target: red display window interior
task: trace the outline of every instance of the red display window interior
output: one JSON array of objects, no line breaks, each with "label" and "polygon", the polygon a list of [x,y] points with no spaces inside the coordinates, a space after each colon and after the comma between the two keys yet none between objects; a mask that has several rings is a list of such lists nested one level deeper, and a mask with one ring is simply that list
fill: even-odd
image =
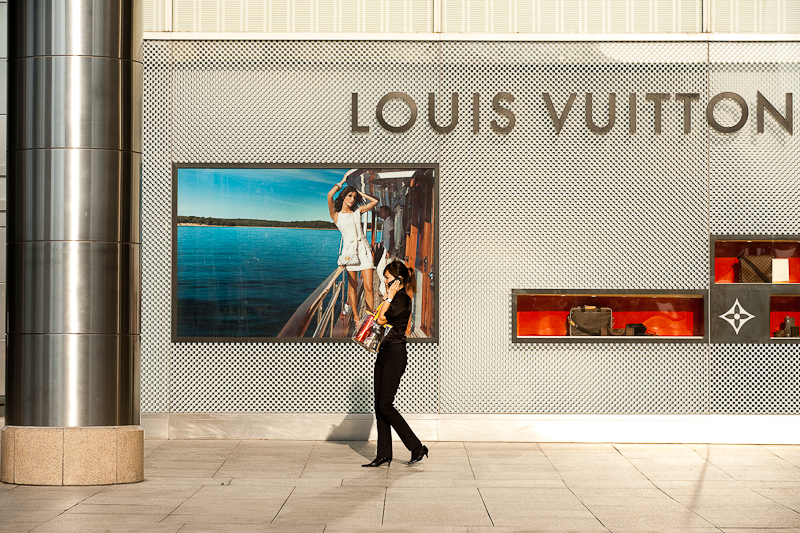
[{"label": "red display window interior", "polygon": [[800,283],[800,241],[760,241],[732,240],[730,241],[716,241],[714,253],[714,283],[736,283],[739,279],[739,263],[738,256],[744,252],[744,255],[771,255],[777,258],[789,258],[789,283]]},{"label": "red display window interior", "polygon": [[787,316],[795,318],[795,325],[800,325],[800,295],[774,295],[770,297],[770,337],[777,331],[782,329],[783,323]]},{"label": "red display window interior", "polygon": [[648,327],[648,333],[654,333],[659,336],[670,337],[674,336],[699,337],[704,336],[703,317],[703,300],[701,296],[674,295],[607,295],[553,294],[518,294],[517,299],[517,337],[546,336],[567,336],[566,324],[570,309],[584,305],[612,308],[613,328],[624,328],[626,324],[641,323]]}]

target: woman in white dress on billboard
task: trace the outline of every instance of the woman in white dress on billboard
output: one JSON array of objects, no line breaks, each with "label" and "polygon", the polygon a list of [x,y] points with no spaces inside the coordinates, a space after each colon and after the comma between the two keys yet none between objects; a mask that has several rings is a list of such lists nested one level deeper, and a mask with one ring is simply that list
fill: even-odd
[{"label": "woman in white dress on billboard", "polygon": [[[328,205],[331,218],[341,232],[344,243],[356,241],[358,255],[361,262],[356,266],[347,266],[348,286],[348,301],[351,307],[355,323],[359,322],[357,295],[358,272],[361,272],[366,304],[366,312],[374,313],[373,272],[374,268],[372,252],[361,225],[361,214],[373,209],[378,203],[377,199],[358,191],[354,186],[348,186],[341,190],[346,179],[344,177],[341,182],[337,183],[329,192],[327,196]],[[337,190],[341,191],[334,202],[333,197]],[[367,203],[361,206],[365,198]]]}]

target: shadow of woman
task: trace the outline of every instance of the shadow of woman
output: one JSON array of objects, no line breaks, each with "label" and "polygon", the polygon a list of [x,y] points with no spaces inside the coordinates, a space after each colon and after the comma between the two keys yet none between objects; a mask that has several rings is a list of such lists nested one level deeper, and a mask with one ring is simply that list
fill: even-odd
[{"label": "shadow of woman", "polygon": [[337,442],[348,446],[354,451],[371,461],[374,452],[366,450],[371,449],[367,444],[374,420],[372,409],[373,400],[372,383],[366,378],[359,378],[350,385],[348,396],[349,405],[347,413],[339,424],[332,427],[325,440]]}]

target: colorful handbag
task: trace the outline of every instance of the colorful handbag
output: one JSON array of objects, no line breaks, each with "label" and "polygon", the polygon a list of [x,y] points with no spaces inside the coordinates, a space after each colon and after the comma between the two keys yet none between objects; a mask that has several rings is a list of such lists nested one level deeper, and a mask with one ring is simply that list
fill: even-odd
[{"label": "colorful handbag", "polygon": [[382,302],[378,307],[374,314],[365,314],[356,326],[352,339],[368,351],[374,353],[378,352],[382,341],[391,328],[388,324],[384,326],[378,324],[376,318],[380,312]]}]

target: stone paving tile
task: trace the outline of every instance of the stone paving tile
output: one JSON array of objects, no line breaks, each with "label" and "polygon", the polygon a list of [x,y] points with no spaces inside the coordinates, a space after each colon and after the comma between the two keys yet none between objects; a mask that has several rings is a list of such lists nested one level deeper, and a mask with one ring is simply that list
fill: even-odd
[{"label": "stone paving tile", "polygon": [[397,459],[390,468],[364,469],[359,466],[373,457],[375,443],[251,441],[145,441],[148,455],[145,483],[95,487],[33,487],[0,485],[0,533],[35,530],[41,533],[120,531],[165,533],[274,531],[323,533],[371,531],[437,533],[562,531],[630,533],[711,533],[726,529],[800,533],[800,479],[793,476],[799,468],[789,460],[800,456],[800,446],[749,446],[492,443],[430,443],[431,457],[409,468],[399,460],[407,454],[397,442]]},{"label": "stone paving tile", "polygon": [[558,480],[562,479],[560,474],[550,465],[537,466],[529,465],[520,465],[516,466],[499,464],[499,465],[484,464],[482,465],[473,465],[472,469],[475,479],[479,480],[498,479],[539,480]]},{"label": "stone paving tile", "polygon": [[796,489],[753,489],[754,492],[772,501],[785,506],[799,513],[800,513],[800,492]]},{"label": "stone paving tile", "polygon": [[251,525],[266,526],[273,520],[274,516],[240,515],[207,515],[199,514],[195,515],[191,514],[171,514],[163,519],[162,524],[185,524],[219,526],[228,525],[232,526],[243,525]]},{"label": "stone paving tile", "polygon": [[660,503],[672,503],[673,499],[662,491],[654,487],[649,488],[636,489],[622,488],[610,488],[606,490],[597,490],[593,488],[575,488],[571,491],[577,499],[585,505],[590,507],[596,505],[605,506],[618,505],[622,503],[634,505]]},{"label": "stone paving tile", "polygon": [[290,498],[274,519],[272,524],[283,526],[314,525],[319,524],[340,527],[364,527],[371,528],[380,526],[383,518],[383,501],[363,502],[326,502],[322,500],[299,500]]},{"label": "stone paving tile", "polygon": [[149,466],[145,464],[145,476],[148,478],[156,478],[160,477],[192,479],[198,476],[210,478],[215,476],[220,466],[209,467],[205,467],[201,465],[194,465],[191,467],[179,468],[175,468],[161,465],[157,466]]},{"label": "stone paving tile", "polygon": [[174,510],[181,505],[181,501],[158,504],[143,504],[129,498],[128,503],[122,504],[91,504],[81,503],[69,508],[66,512],[68,514],[86,514],[97,515],[106,514],[131,516],[144,515],[156,515],[160,517],[164,517],[170,514]]},{"label": "stone paving tile", "polygon": [[396,468],[393,466],[387,470],[387,477],[390,479],[403,479],[412,475],[419,479],[441,480],[443,479],[454,480],[474,480],[475,478],[471,470],[464,469],[460,469],[456,471],[436,470],[426,470],[426,465],[421,464],[417,464],[409,467],[403,466]]},{"label": "stone paving tile", "polygon": [[501,488],[566,488],[565,482],[561,479],[530,480],[500,479],[464,480],[456,480],[453,480],[453,487]]},{"label": "stone paving tile", "polygon": [[775,465],[786,464],[786,462],[769,450],[760,445],[716,445],[695,444],[687,445],[699,455],[710,462],[721,467],[724,465],[762,465],[773,464]]},{"label": "stone paving tile", "polygon": [[741,488],[735,489],[706,489],[699,487],[696,491],[676,490],[667,488],[662,490],[676,501],[688,507],[697,506],[719,506],[745,508],[755,508],[763,506],[772,506],[777,504],[755,491],[748,489]]},{"label": "stone paving tile", "polygon": [[[638,521],[627,524],[613,524],[611,531],[614,533],[720,533],[721,529],[714,527],[685,527],[677,525],[660,522],[652,525]],[[772,531],[772,533],[783,533],[776,531]]]},{"label": "stone paving tile", "polygon": [[355,527],[343,528],[332,526],[325,529],[325,533],[419,533],[468,533],[468,526],[414,526],[406,525],[399,527],[388,525],[384,525],[372,528],[365,528]]},{"label": "stone paving tile", "polygon": [[702,517],[689,513],[678,515],[673,514],[640,516],[634,515],[615,515],[611,514],[599,515],[593,511],[601,523],[607,528],[615,533],[619,531],[643,531],[660,533],[671,528],[685,530],[697,528],[712,528],[716,526]]},{"label": "stone paving tile", "polygon": [[762,447],[769,452],[774,454],[780,458],[797,466],[800,466],[800,451],[796,445],[766,445]]},{"label": "stone paving tile", "polygon": [[678,493],[683,492],[696,492],[699,490],[726,490],[749,489],[761,488],[766,489],[771,487],[765,483],[757,481],[743,481],[732,479],[726,480],[654,480],[653,484],[659,488],[666,491]]},{"label": "stone paving tile", "polygon": [[589,512],[585,511],[561,511],[559,515],[548,516],[540,514],[520,512],[499,512],[492,513],[491,517],[494,524],[499,527],[508,526],[517,526],[521,524],[531,524],[543,531],[579,531],[585,533],[605,532],[608,528]]},{"label": "stone paving tile", "polygon": [[571,488],[592,488],[599,489],[624,488],[651,488],[655,485],[639,472],[616,476],[611,471],[600,475],[594,472],[588,472],[572,471],[568,473],[561,472],[561,477],[566,485]]},{"label": "stone paving tile", "polygon": [[2,518],[7,512],[13,512],[17,511],[22,512],[33,511],[48,512],[63,512],[77,504],[72,501],[60,499],[18,500],[10,500],[0,497],[0,522]]},{"label": "stone paving tile", "polygon": [[530,449],[520,449],[498,450],[482,449],[474,450],[470,449],[466,452],[471,462],[490,461],[499,464],[538,464],[549,463],[549,461],[543,452],[535,447]]},{"label": "stone paving tile", "polygon": [[468,452],[480,450],[494,450],[498,452],[502,452],[511,450],[534,451],[541,449],[539,445],[540,444],[527,442],[505,443],[483,442],[463,442],[463,446]]},{"label": "stone paving tile", "polygon": [[[183,530],[183,524],[137,524],[131,525],[128,523],[117,524],[92,522],[86,523],[72,523],[61,520],[56,520],[44,524],[31,531],[35,533],[143,533],[177,533]],[[1,526],[0,531],[5,533]],[[19,530],[15,530],[14,533],[19,533]]]},{"label": "stone paving tile", "polygon": [[604,453],[619,454],[613,444],[603,443],[538,443],[538,447],[546,453],[552,452],[573,453]]},{"label": "stone paving tile", "polygon": [[419,489],[388,487],[386,491],[384,518],[384,524],[395,526],[448,526],[491,525],[491,521],[477,489]]},{"label": "stone paving tile", "polygon": [[561,489],[553,488],[492,488],[480,487],[479,492],[487,509],[491,515],[495,509],[514,509],[535,511],[550,510],[583,510],[587,508],[573,492],[565,488]]},{"label": "stone paving tile", "polygon": [[224,505],[219,504],[220,500],[200,496],[189,499],[167,514],[171,516],[189,515],[196,516],[222,516],[251,517],[263,520],[271,520],[281,508],[291,491],[286,491],[286,495],[277,495],[271,498],[259,499],[224,499]]},{"label": "stone paving tile", "polygon": [[259,487],[287,487],[291,488],[308,486],[317,487],[340,487],[343,483],[343,478],[280,479],[258,478],[235,478],[227,485],[233,487],[254,487],[256,491]]},{"label": "stone paving tile", "polygon": [[313,526],[309,525],[298,526],[296,527],[261,523],[253,524],[242,524],[220,523],[211,524],[207,523],[189,523],[184,525],[179,529],[180,533],[322,533],[327,530],[324,525]]},{"label": "stone paving tile", "polygon": [[756,529],[761,528],[765,529],[774,528],[800,528],[800,515],[790,510],[784,508],[780,509],[774,508],[768,511],[755,511],[751,509],[727,508],[716,508],[693,508],[697,514],[719,528],[751,528]]},{"label": "stone paving tile", "polygon": [[[490,527],[482,526],[467,526],[468,533],[583,533],[588,530],[599,533],[607,533],[610,531],[596,521],[595,522],[599,525],[583,523],[531,523],[524,526],[494,526]],[[716,529],[715,533],[720,533]]]},{"label": "stone paving tile", "polygon": [[665,480],[717,480],[724,481],[736,479],[736,477],[706,462],[686,464],[666,464],[647,462],[640,460],[632,460],[632,464],[644,475],[652,481]]},{"label": "stone paving tile", "polygon": [[104,486],[71,487],[53,486],[29,486],[19,485],[12,491],[3,494],[2,498],[6,501],[20,501],[58,499],[62,499],[77,503],[104,490]]},{"label": "stone paving tile", "polygon": [[65,513],[55,517],[33,530],[37,533],[59,533],[88,531],[93,533],[104,531],[114,532],[121,531],[129,532],[142,531],[166,532],[177,531],[174,524],[164,524],[160,521],[165,517],[161,515],[100,514],[69,514]]},{"label": "stone paving tile", "polygon": [[381,525],[386,488],[381,487],[338,487],[334,488],[316,487],[298,487],[288,497],[271,523],[282,525],[311,524],[321,523],[326,524],[353,524],[365,527]]},{"label": "stone paving tile", "polygon": [[384,519],[386,523],[402,529],[409,529],[420,526],[433,526],[444,527],[478,525],[493,525],[485,510],[475,509],[461,509],[432,503],[428,505],[405,506],[387,505],[384,514]]},{"label": "stone paving tile", "polygon": [[8,510],[4,510],[0,516],[0,532],[18,533],[21,531],[29,531],[40,525],[57,517],[61,514],[61,511],[55,510],[46,511],[42,510],[38,511],[24,510],[18,511]]},{"label": "stone paving tile", "polygon": [[800,467],[784,463],[784,466],[779,466],[735,465],[723,465],[719,467],[733,478],[740,480],[800,482]]},{"label": "stone paving tile", "polygon": [[255,478],[280,479],[292,479],[297,480],[304,474],[304,465],[291,468],[259,468],[229,467],[224,465],[214,472],[214,477],[227,478],[240,478],[244,477]]},{"label": "stone paving tile", "polygon": [[[145,482],[151,482],[169,485],[179,485],[185,487],[196,485],[198,486],[207,485],[217,486],[230,484],[232,482],[232,478],[224,478],[204,477],[200,478],[196,477],[178,477],[158,476],[152,475],[149,471],[145,470]],[[136,484],[130,485],[135,487]]]},{"label": "stone paving tile", "polygon": [[455,484],[454,480],[448,479],[443,479],[421,478],[417,476],[410,476],[403,478],[373,478],[369,479],[357,478],[343,480],[341,487],[348,487],[360,486],[369,487],[382,487],[386,488],[390,487],[411,488],[454,488]]},{"label": "stone paving tile", "polygon": [[800,528],[781,528],[777,529],[773,528],[762,529],[742,528],[723,528],[720,530],[726,533],[800,533]]}]

